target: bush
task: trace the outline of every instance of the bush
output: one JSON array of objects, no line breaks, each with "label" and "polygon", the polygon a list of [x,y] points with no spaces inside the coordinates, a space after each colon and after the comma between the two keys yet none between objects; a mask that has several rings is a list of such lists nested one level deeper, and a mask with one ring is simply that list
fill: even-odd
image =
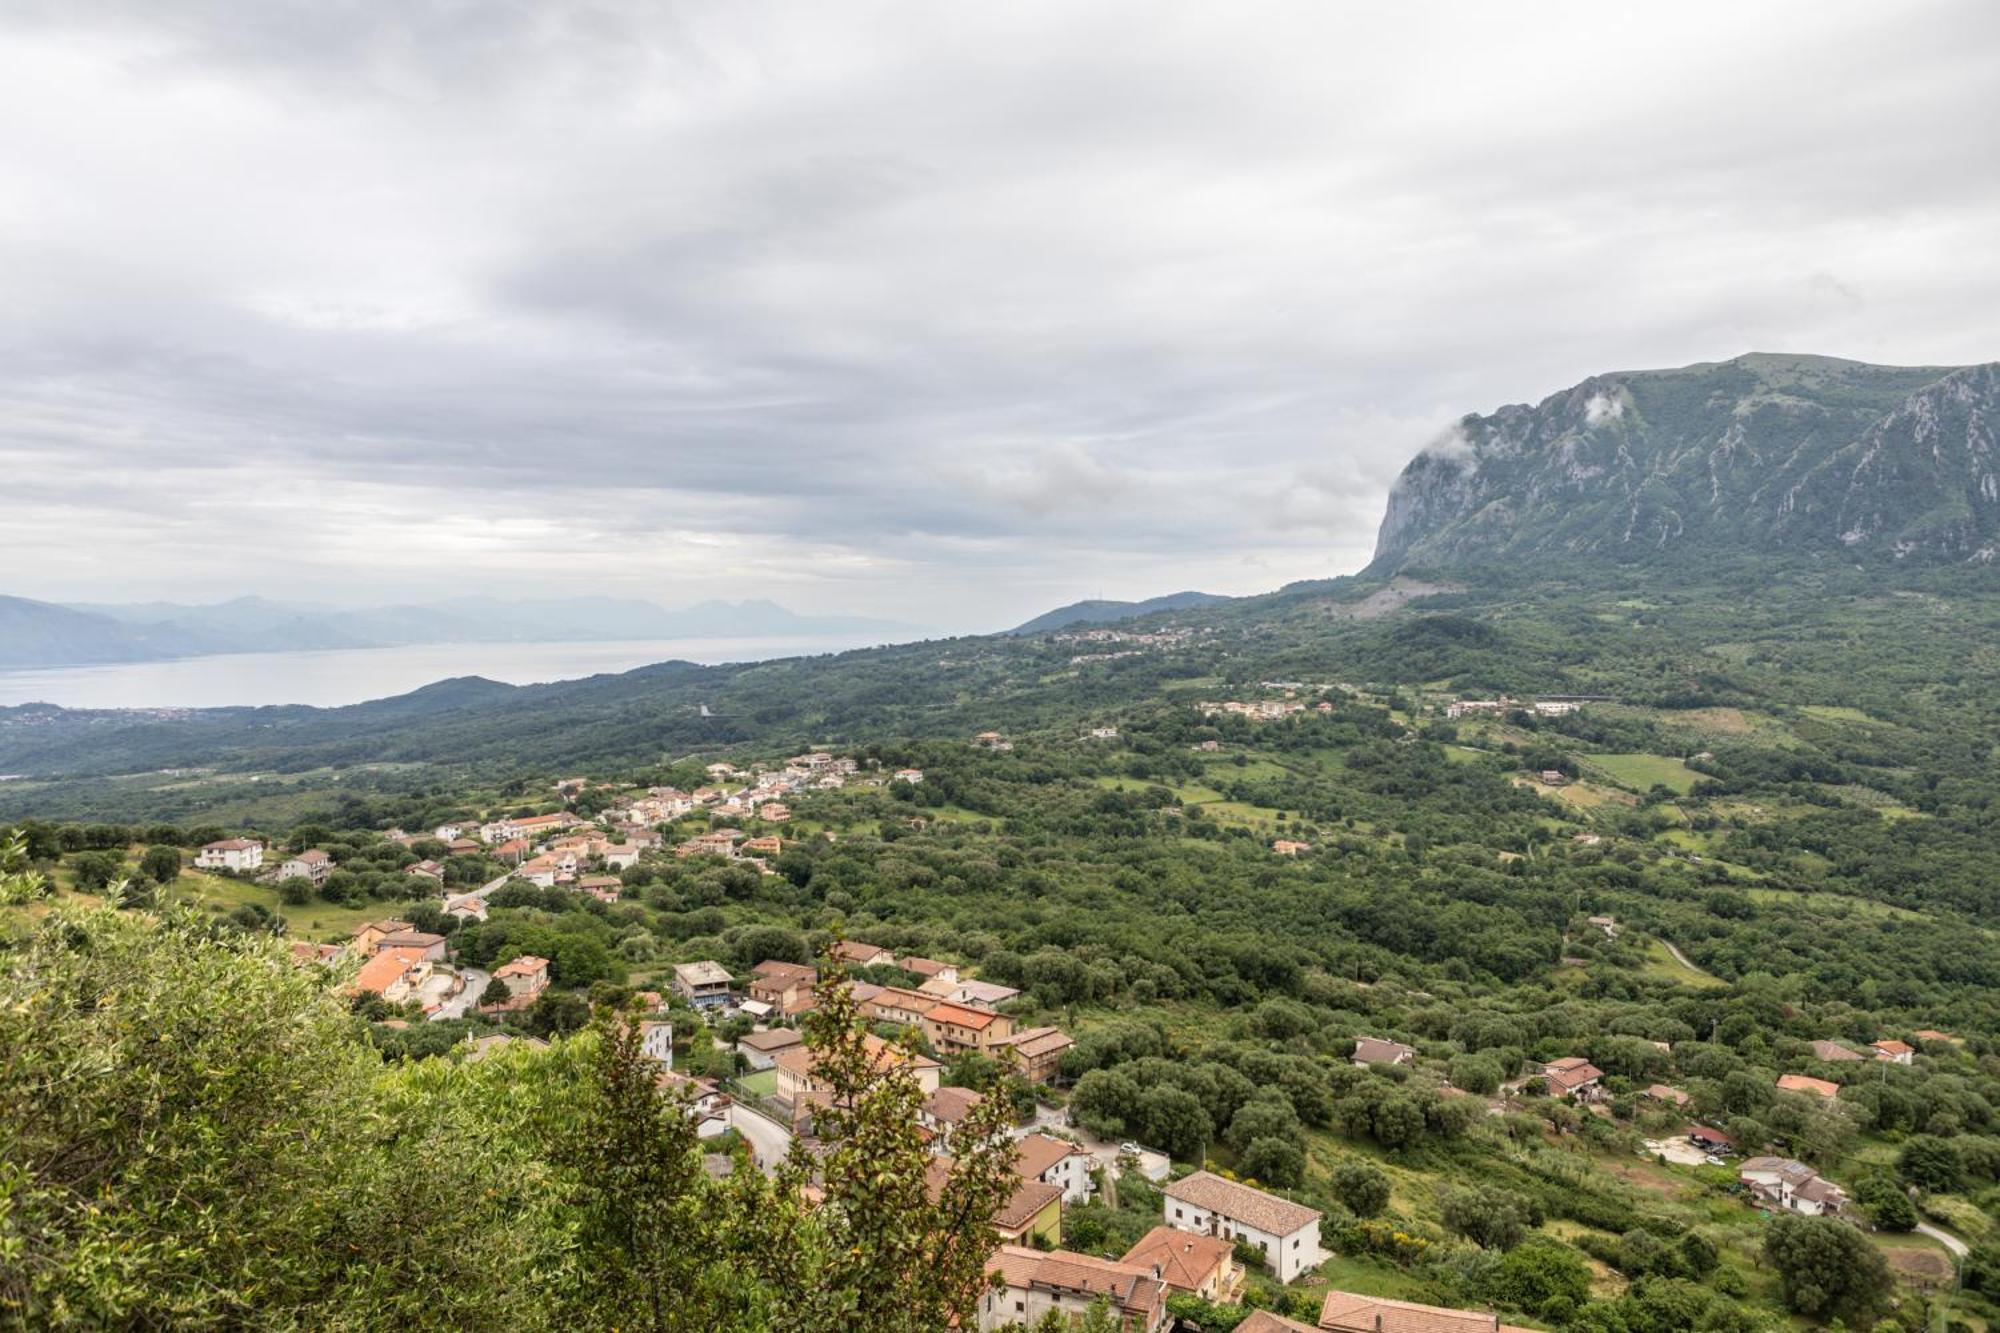
[{"label": "bush", "polygon": [[1388,1203],[1391,1196],[1391,1185],[1386,1175],[1372,1165],[1363,1162],[1349,1161],[1334,1168],[1331,1179],[1332,1192],[1339,1201],[1358,1217],[1365,1218],[1377,1216]]},{"label": "bush", "polygon": [[1441,1200],[1441,1218],[1448,1229],[1487,1249],[1508,1250],[1520,1243],[1530,1225],[1532,1206],[1525,1198],[1507,1191],[1485,1186],[1450,1189]]}]

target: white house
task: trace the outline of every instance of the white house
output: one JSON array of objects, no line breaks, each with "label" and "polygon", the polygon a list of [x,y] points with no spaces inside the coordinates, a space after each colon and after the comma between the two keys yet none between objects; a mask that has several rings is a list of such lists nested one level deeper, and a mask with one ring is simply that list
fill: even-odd
[{"label": "white house", "polygon": [[1005,1327],[1031,1328],[1051,1312],[1077,1321],[1099,1300],[1109,1301],[1112,1318],[1128,1333],[1151,1333],[1164,1327],[1169,1317],[1165,1308],[1166,1286],[1149,1269],[1062,1250],[1047,1251],[1004,1243],[988,1261],[988,1272],[999,1280],[983,1294],[977,1313],[977,1327],[983,1333]]},{"label": "white house", "polygon": [[252,839],[227,839],[206,844],[198,851],[194,862],[197,868],[220,869],[245,872],[260,869],[263,863],[263,843]]},{"label": "white house", "polygon": [[922,784],[924,778],[923,770],[912,768],[904,768],[896,771],[893,776],[893,780],[902,782],[912,785]]},{"label": "white house", "polygon": [[1281,1282],[1289,1282],[1317,1267],[1325,1259],[1319,1244],[1320,1212],[1206,1171],[1198,1171],[1184,1178],[1162,1185],[1164,1222],[1175,1229],[1243,1241],[1263,1251],[1266,1264]]},{"label": "white house", "polygon": [[673,1066],[673,1026],[671,1022],[660,1020],[641,1020],[640,1025],[642,1053],[663,1065],[670,1072]]},{"label": "white house", "polygon": [[280,865],[277,874],[279,880],[302,878],[308,879],[315,887],[323,885],[334,867],[333,862],[326,852],[318,849],[310,849],[288,859]]},{"label": "white house", "polygon": [[1034,1180],[1061,1187],[1064,1205],[1086,1203],[1090,1192],[1089,1168],[1092,1158],[1081,1147],[1047,1134],[1035,1133],[1024,1136],[1018,1143],[1015,1165],[1017,1173],[1025,1180]]},{"label": "white house", "polygon": [[1812,1168],[1796,1160],[1761,1156],[1746,1159],[1739,1168],[1739,1180],[1760,1202],[1806,1216],[1816,1216],[1839,1213],[1847,1202],[1844,1191],[1818,1175]]}]

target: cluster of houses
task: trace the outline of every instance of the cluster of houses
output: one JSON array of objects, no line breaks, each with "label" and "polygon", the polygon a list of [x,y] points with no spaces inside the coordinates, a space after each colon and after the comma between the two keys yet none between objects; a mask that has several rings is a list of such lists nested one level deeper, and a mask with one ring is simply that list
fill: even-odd
[{"label": "cluster of houses", "polygon": [[1446,717],[1452,721],[1471,716],[1499,716],[1515,710],[1524,710],[1543,717],[1561,717],[1581,711],[1585,702],[1579,699],[1559,698],[1540,699],[1532,701],[1519,701],[1502,694],[1497,699],[1457,700],[1446,705]]},{"label": "cluster of houses", "polygon": [[[210,842],[197,849],[193,862],[198,869],[226,871],[241,874],[256,874],[266,866],[265,845],[261,840],[249,838],[229,838]],[[303,850],[279,862],[269,876],[274,880],[308,879],[316,889],[323,885],[335,867],[334,860],[324,851],[316,848]]]},{"label": "cluster of houses", "polygon": [[[1274,721],[1306,711],[1308,704],[1295,699],[1246,701],[1204,701],[1196,704],[1197,710],[1205,717],[1224,715],[1242,716],[1254,721]],[[1322,713],[1332,713],[1333,705],[1329,702],[1322,701],[1311,707]]]},{"label": "cluster of houses", "polygon": [[1880,1062],[1910,1065],[1917,1048],[1898,1039],[1884,1039],[1873,1042],[1868,1046],[1868,1056],[1838,1042],[1823,1039],[1811,1042],[1810,1047],[1815,1058],[1828,1063],[1857,1062],[1873,1059]]}]

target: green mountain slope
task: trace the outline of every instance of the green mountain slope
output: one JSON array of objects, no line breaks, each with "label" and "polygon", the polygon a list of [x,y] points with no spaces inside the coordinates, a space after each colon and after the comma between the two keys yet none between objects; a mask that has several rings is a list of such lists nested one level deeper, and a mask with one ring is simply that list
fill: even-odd
[{"label": "green mountain slope", "polygon": [[1513,404],[1486,416],[1471,416],[1408,465],[1391,492],[1371,573],[1508,558],[1590,557],[1628,562],[1705,560],[1746,554],[1937,563],[1992,559],[2000,533],[2000,366],[1890,368],[1820,357],[1753,354],[1725,362],[1592,377],[1531,407]]}]

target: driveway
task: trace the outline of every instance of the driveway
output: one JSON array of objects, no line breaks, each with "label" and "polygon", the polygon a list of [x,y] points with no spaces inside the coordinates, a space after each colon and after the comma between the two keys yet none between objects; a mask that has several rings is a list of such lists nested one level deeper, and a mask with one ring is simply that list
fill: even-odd
[{"label": "driveway", "polygon": [[459,967],[458,971],[465,984],[459,992],[445,1001],[429,1017],[429,1022],[466,1017],[477,1003],[491,979],[491,972],[469,967]]},{"label": "driveway", "polygon": [[1919,1222],[1914,1228],[1915,1232],[1937,1241],[1950,1251],[1955,1258],[1963,1259],[1968,1253],[1970,1249],[1966,1243],[1954,1235],[1929,1223]]}]

